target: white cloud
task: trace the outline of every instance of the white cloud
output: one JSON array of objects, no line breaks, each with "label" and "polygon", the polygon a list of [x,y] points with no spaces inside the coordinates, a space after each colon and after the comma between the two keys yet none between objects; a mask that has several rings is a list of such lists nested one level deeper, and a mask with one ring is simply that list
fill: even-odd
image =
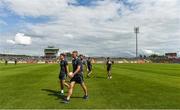
[{"label": "white cloud", "polygon": [[11,10],[20,15],[27,16],[42,16],[51,15],[55,15],[68,6],[68,2],[71,0],[27,0],[29,1],[25,0],[4,0],[5,3],[9,5],[8,6]]},{"label": "white cloud", "polygon": [[155,54],[159,55],[161,54],[152,50],[148,50],[146,49],[142,51],[144,52],[143,53],[146,55],[150,55]]},{"label": "white cloud", "polygon": [[17,33],[14,38],[14,40],[7,40],[7,43],[13,44],[24,45],[29,45],[33,42],[32,41],[30,36],[26,36],[22,33]]},{"label": "white cloud", "polygon": [[7,40],[6,39],[7,43],[11,44],[15,44],[15,41],[13,40]]},{"label": "white cloud", "polygon": [[73,38],[76,37],[71,34],[64,34],[64,37],[66,37],[70,39],[75,39]]},{"label": "white cloud", "polygon": [[[178,48],[180,48],[179,41],[180,43],[180,6],[179,8],[180,2],[179,0],[126,0],[132,5],[132,9],[127,5],[123,4],[123,2],[116,0],[107,0],[95,2],[96,5],[92,6],[78,6],[68,5],[68,3],[75,3],[75,0],[31,0],[27,1],[23,0],[4,0],[4,1],[11,11],[21,16],[31,16],[36,17],[45,16],[52,17],[51,21],[41,24],[31,24],[27,23],[26,28],[22,30],[29,35],[38,36],[43,36],[39,38],[44,40],[36,43],[34,49],[35,49],[40,45],[45,46],[50,43],[65,50],[70,50],[77,49],[90,55],[108,55],[112,56],[114,55],[119,56],[127,54],[130,56],[133,56],[135,52],[135,37],[133,31],[134,26],[140,26],[139,43],[139,50],[148,49],[144,51],[139,51],[142,53],[149,54],[157,51],[159,53],[169,51],[177,51]],[[75,43],[69,44],[71,40]]]}]

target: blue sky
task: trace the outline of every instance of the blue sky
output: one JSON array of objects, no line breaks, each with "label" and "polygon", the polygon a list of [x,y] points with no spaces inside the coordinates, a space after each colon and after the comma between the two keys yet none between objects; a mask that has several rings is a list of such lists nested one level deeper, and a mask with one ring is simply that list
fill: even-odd
[{"label": "blue sky", "polygon": [[[135,54],[135,42],[133,30],[134,26],[140,26],[139,43],[139,53],[149,55],[154,53],[163,54],[166,52],[178,52],[180,48],[179,41],[180,43],[180,17],[178,16],[180,11],[180,2],[177,0],[137,0],[30,0],[32,1],[24,0],[0,0],[0,7],[0,53],[30,54],[31,55],[43,55],[43,49],[49,45],[53,45],[60,48],[61,52],[66,51],[78,50],[82,53],[92,56],[122,56],[133,57]],[[28,37],[32,41],[26,41]],[[69,42],[73,41],[73,43]]]},{"label": "blue sky", "polygon": [[[24,23],[37,24],[45,23],[51,21],[51,16],[35,16],[37,17],[31,16],[21,16],[16,13],[12,12],[12,10],[11,10],[7,7],[5,7],[9,5],[8,4],[4,4],[4,5],[1,9],[1,13],[5,14],[4,16],[0,16],[0,19],[6,23],[0,31],[2,33],[8,33],[9,31],[14,32],[18,31],[21,27],[20,25]],[[69,3],[69,5],[78,6],[87,6],[87,7],[91,6],[95,6],[95,4],[97,0],[77,0],[76,3],[72,2],[74,3]],[[98,0],[100,1],[102,0]]]}]

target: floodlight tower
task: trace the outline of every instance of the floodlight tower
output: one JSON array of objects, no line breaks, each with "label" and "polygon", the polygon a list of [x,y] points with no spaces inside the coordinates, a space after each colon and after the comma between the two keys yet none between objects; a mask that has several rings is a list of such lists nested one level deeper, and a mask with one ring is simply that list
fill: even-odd
[{"label": "floodlight tower", "polygon": [[136,33],[136,58],[138,58],[138,39],[139,27],[135,27],[134,30],[135,35]]}]

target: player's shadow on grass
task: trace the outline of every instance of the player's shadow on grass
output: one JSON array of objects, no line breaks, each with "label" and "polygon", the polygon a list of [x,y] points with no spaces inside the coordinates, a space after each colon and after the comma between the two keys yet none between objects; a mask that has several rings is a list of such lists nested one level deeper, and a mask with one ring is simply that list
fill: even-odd
[{"label": "player's shadow on grass", "polygon": [[53,96],[57,97],[57,101],[59,99],[63,99],[65,97],[62,95],[60,95],[59,91],[47,89],[40,89],[43,91],[49,92],[48,93],[49,96]]},{"label": "player's shadow on grass", "polygon": [[[42,89],[40,90],[45,91],[49,93],[48,95],[57,97],[57,101],[59,99],[64,99],[66,97],[62,95],[60,95],[59,91],[48,89]],[[73,96],[70,98],[81,98],[83,97]],[[65,93],[67,93],[66,91]]]},{"label": "player's shadow on grass", "polygon": [[94,77],[100,79],[105,79],[107,77],[98,76]]}]

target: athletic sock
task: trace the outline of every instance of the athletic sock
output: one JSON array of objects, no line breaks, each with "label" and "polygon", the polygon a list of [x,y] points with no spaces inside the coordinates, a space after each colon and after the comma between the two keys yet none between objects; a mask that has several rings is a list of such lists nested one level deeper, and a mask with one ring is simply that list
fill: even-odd
[{"label": "athletic sock", "polygon": [[70,100],[70,97],[65,98],[68,100]]}]

